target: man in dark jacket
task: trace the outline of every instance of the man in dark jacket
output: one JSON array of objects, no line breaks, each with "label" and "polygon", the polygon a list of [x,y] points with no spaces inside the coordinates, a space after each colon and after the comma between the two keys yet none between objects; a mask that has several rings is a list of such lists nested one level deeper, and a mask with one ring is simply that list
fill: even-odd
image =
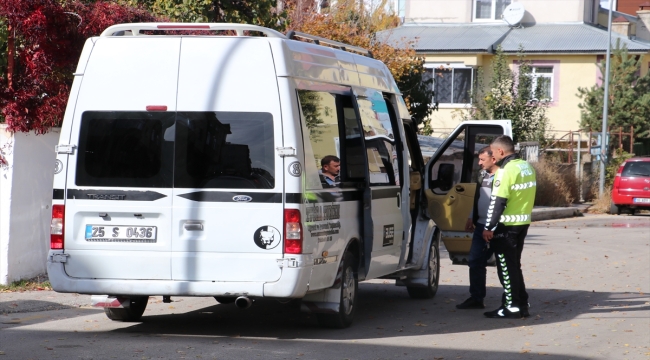
[{"label": "man in dark jacket", "polygon": [[482,169],[478,177],[476,193],[474,199],[473,211],[468,218],[465,231],[473,231],[472,242],[469,257],[469,262],[470,296],[467,300],[455,306],[459,309],[485,309],[484,300],[486,293],[486,269],[487,263],[493,253],[483,238],[483,232],[485,225],[491,194],[494,175],[499,168],[496,164],[496,160],[493,156],[490,146],[486,146],[479,151],[479,164]]}]

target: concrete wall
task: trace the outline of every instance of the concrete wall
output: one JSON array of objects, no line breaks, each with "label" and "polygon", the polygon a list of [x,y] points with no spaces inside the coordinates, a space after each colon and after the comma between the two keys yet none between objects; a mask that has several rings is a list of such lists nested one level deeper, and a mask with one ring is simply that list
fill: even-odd
[{"label": "concrete wall", "polygon": [[55,158],[54,147],[58,142],[60,129],[55,129],[44,135],[20,133],[12,134],[6,130],[6,125],[0,123],[0,148],[9,165],[0,168],[0,283],[5,285],[18,280],[32,277],[45,272],[46,257],[49,247],[49,225],[51,217],[52,186]]},{"label": "concrete wall", "polygon": [[[452,6],[450,6],[450,0],[407,1],[405,11],[405,21],[410,22],[449,23],[469,23],[473,21],[474,4],[474,0],[454,0]],[[587,0],[519,0],[523,5],[526,10],[526,14],[522,22],[527,23],[572,22],[592,21],[592,17],[591,13],[586,19],[586,12],[594,6]],[[495,20],[501,22],[501,19]]]}]

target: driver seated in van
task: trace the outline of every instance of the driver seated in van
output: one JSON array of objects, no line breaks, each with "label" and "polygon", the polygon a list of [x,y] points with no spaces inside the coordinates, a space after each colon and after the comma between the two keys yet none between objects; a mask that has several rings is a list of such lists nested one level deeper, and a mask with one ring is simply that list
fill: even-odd
[{"label": "driver seated in van", "polygon": [[332,155],[328,155],[321,159],[321,167],[320,176],[321,182],[324,188],[331,188],[340,186],[340,159],[337,157]]}]

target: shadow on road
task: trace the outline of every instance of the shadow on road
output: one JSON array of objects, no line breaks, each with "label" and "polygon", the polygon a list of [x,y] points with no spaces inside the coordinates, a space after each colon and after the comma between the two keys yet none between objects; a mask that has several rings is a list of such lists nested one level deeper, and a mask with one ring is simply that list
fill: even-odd
[{"label": "shadow on road", "polygon": [[[598,317],[606,313],[650,310],[648,296],[630,293],[603,293],[546,289],[530,289],[531,309],[531,318],[521,320],[489,319],[484,317],[481,310],[456,310],[455,304],[461,302],[467,290],[465,286],[441,286],[438,295],[433,300],[411,300],[404,289],[395,287],[391,284],[367,284],[361,283],[358,308],[353,326],[349,329],[337,330],[320,328],[313,314],[300,313],[297,308],[266,299],[257,301],[249,310],[239,310],[233,305],[215,305],[184,314],[156,315],[146,312],[142,323],[115,331],[119,332],[203,336],[250,337],[280,339],[306,339],[345,340],[437,334],[461,333],[504,328],[536,325],[567,321],[579,316]],[[489,288],[486,303],[492,304],[487,310],[497,307],[502,291],[497,288]]]},{"label": "shadow on road", "polygon": [[58,310],[69,309],[73,307],[55,302],[48,301],[34,300],[14,300],[12,301],[0,301],[0,315],[5,314],[20,313],[45,311]]}]

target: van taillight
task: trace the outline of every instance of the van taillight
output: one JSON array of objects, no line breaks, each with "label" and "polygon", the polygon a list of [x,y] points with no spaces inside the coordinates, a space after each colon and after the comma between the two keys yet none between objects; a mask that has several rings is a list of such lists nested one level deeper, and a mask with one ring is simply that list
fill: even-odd
[{"label": "van taillight", "polygon": [[65,205],[53,205],[52,209],[51,232],[51,249],[64,249],[64,221]]},{"label": "van taillight", "polygon": [[284,253],[291,254],[302,254],[303,241],[301,219],[300,211],[296,209],[284,209],[284,216],[285,232],[284,241]]}]

